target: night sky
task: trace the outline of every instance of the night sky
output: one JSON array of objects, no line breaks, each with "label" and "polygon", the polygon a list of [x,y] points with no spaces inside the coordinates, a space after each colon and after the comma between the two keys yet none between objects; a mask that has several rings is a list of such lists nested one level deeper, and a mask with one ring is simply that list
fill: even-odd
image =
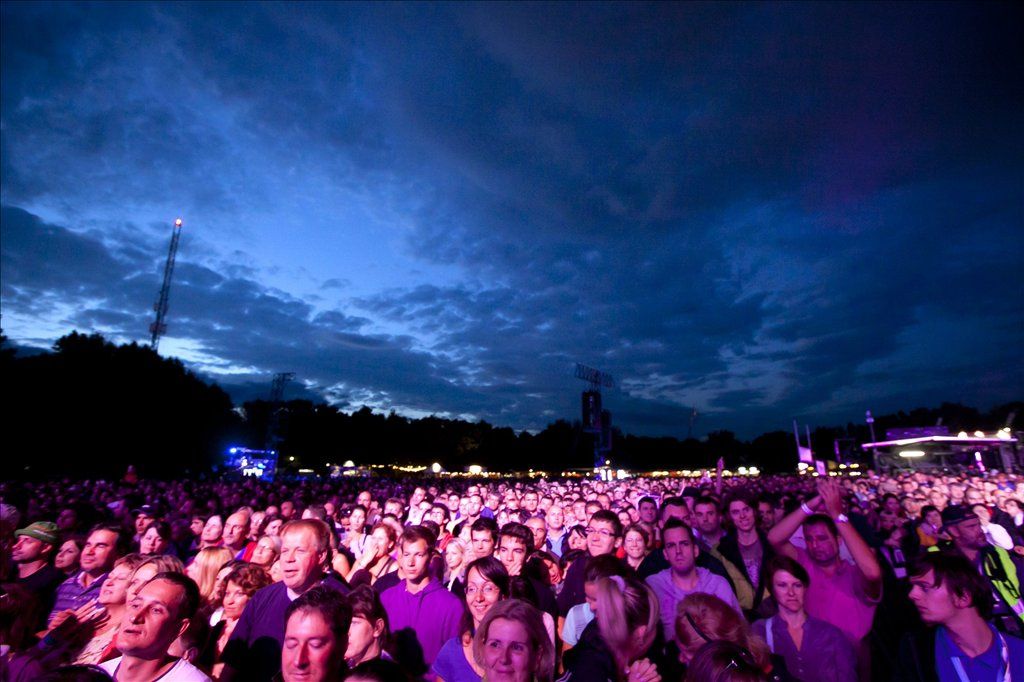
[{"label": "night sky", "polygon": [[297,373],[285,395],[422,416],[434,414],[531,429],[580,414],[575,361],[610,372],[618,385],[604,397],[618,427],[635,434],[685,436],[691,409],[698,409],[693,435],[729,428],[743,437],[790,427],[793,417],[817,427],[952,400],[985,409],[1023,396],[1024,366],[1024,30],[1020,5],[988,3],[434,4],[100,4],[3,2],[2,7],[2,223],[2,327],[12,343],[44,349],[73,329],[146,344],[175,217],[185,220],[161,351],[218,383],[236,399],[269,398],[273,373]]}]

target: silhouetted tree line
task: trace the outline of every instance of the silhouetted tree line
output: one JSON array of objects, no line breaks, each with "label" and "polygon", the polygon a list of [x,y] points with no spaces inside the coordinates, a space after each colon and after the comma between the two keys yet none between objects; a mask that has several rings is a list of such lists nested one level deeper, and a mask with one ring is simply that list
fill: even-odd
[{"label": "silhouetted tree line", "polygon": [[[133,343],[117,346],[99,336],[72,333],[56,341],[52,353],[20,356],[7,347],[0,354],[6,402],[3,442],[5,477],[75,476],[84,478],[120,475],[130,463],[150,477],[199,476],[220,469],[225,451],[232,443],[261,449],[272,436],[284,467],[325,472],[328,464],[439,464],[455,472],[474,464],[505,471],[581,469],[594,466],[593,435],[582,431],[578,421],[557,420],[538,433],[522,432],[481,421],[475,423],[432,416],[420,419],[373,412],[368,406],[349,414],[327,404],[297,399],[278,406],[266,401],[249,401],[236,413],[226,392],[189,372],[178,359],[163,358],[147,347]],[[613,432],[614,450],[607,455],[615,467],[647,470],[712,468],[721,456],[728,467],[755,465],[768,472],[794,470],[797,458],[792,432],[770,432],[742,442],[730,431],[711,432],[704,440],[638,436]],[[941,418],[954,434],[961,429],[991,431],[1004,426],[1011,411],[1024,415],[1024,403],[1014,402],[983,413],[974,408],[944,402],[939,408],[876,416],[875,431],[880,439],[889,428],[932,425]],[[817,455],[832,458],[837,447],[845,462],[861,457],[857,444],[871,440],[867,424],[848,423],[845,427],[821,427],[812,432],[812,444]]]}]

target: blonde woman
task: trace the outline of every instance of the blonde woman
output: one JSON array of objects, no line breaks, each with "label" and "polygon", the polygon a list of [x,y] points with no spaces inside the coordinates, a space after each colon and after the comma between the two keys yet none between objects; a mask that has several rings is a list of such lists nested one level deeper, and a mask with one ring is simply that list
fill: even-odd
[{"label": "blonde woman", "polygon": [[146,558],[133,572],[127,588],[126,604],[130,604],[145,584],[149,582],[156,574],[166,572],[184,574],[185,570],[181,560],[171,555],[158,555]]},{"label": "blonde woman", "polygon": [[[484,672],[483,678],[484,682],[501,680],[511,682],[549,682],[553,676],[555,660],[554,648],[544,626],[540,611],[526,602],[514,598],[499,602],[489,609],[476,631],[473,641],[474,660]],[[582,678],[578,680],[599,678]]]},{"label": "blonde woman", "polygon": [[215,599],[217,574],[223,565],[234,558],[234,553],[226,547],[208,547],[200,550],[185,571],[186,575],[194,580],[199,588],[201,599],[201,607],[208,607]]},{"label": "blonde woman", "polygon": [[464,572],[469,561],[468,550],[468,545],[458,538],[451,538],[448,543],[445,549],[445,566],[443,583],[447,589],[451,590],[454,583],[464,577]]},{"label": "blonde woman", "polygon": [[635,576],[616,576],[598,579],[595,590],[594,621],[585,628],[578,643],[564,657],[566,673],[562,680],[605,680],[621,682],[659,682],[661,677],[656,668],[646,656],[656,637],[659,618],[659,603],[656,595],[648,585]]},{"label": "blonde woman", "polygon": [[755,635],[746,620],[731,606],[717,596],[707,593],[695,592],[684,597],[677,605],[675,623],[675,637],[680,650],[680,658],[688,664],[703,646],[712,641],[728,641],[736,644],[750,652],[757,667],[764,672],[769,672],[772,668],[769,649],[764,639]]}]

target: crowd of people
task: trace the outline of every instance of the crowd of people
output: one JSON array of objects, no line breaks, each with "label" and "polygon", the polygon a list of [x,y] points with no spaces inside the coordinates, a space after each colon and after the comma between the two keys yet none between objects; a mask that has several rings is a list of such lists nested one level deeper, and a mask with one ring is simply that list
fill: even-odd
[{"label": "crowd of people", "polygon": [[121,480],[1,483],[0,528],[0,680],[238,681],[435,680],[442,682],[615,682],[793,680],[816,682],[883,680],[1011,680],[1011,671],[1024,671],[1024,601],[1019,588],[1024,549],[1024,477],[995,472],[733,477],[588,479],[349,478],[268,482],[259,479],[142,481],[132,471]]}]

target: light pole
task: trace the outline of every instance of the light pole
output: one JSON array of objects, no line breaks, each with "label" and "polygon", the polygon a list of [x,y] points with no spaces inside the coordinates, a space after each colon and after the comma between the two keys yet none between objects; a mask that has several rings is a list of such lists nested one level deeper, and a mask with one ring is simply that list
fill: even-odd
[{"label": "light pole", "polygon": [[[872,445],[877,441],[875,435],[874,424],[875,420],[870,410],[866,410],[866,421],[869,427]],[[878,465],[877,458],[877,449],[873,446],[872,450],[873,456],[873,464],[876,469]]]}]

